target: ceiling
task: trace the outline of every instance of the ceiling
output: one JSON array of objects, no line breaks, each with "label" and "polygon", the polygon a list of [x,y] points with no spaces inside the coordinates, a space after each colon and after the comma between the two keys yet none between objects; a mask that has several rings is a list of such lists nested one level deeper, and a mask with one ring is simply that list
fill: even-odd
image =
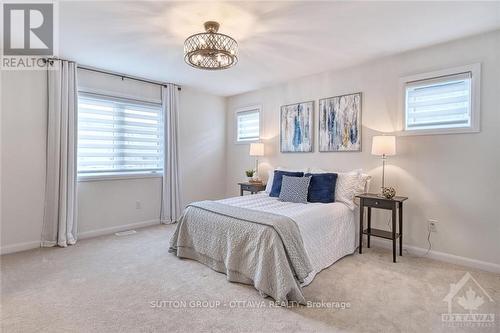
[{"label": "ceiling", "polygon": [[[61,57],[75,60],[82,64],[152,79],[192,86],[214,94],[228,96],[260,88],[314,73],[348,67],[380,57],[390,55],[500,28],[500,2],[320,2],[304,1],[282,2],[240,2],[86,1],[59,2],[59,53]],[[239,43],[239,62],[235,67],[222,71],[205,71],[192,68],[183,62],[183,41],[189,35],[203,31],[203,23],[208,20],[220,21],[220,32],[234,37]]]}]

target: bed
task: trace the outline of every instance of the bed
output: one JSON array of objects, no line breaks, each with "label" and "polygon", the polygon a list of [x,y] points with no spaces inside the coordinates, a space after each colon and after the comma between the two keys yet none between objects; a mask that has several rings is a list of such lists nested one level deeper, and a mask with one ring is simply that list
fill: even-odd
[{"label": "bed", "polygon": [[357,246],[356,210],[341,202],[325,203],[298,203],[284,202],[263,192],[257,194],[230,198],[221,200],[192,203],[185,209],[170,243],[170,252],[175,253],[178,257],[196,260],[219,272],[226,274],[229,281],[252,285],[264,296],[271,296],[277,303],[295,301],[303,304],[306,302],[301,288],[310,284],[318,273],[343,257],[353,253]]},{"label": "bed", "polygon": [[354,252],[356,245],[355,229],[357,224],[355,223],[354,214],[345,204],[337,202],[325,204],[323,203],[317,203],[299,204],[279,201],[277,198],[271,197],[266,193],[261,192],[255,195],[251,195],[236,197],[220,200],[220,202],[235,206],[270,212],[287,216],[295,221],[299,228],[304,244],[305,249],[309,257],[313,270],[301,285],[303,287],[311,283],[316,275],[322,270],[328,267],[341,258]]}]

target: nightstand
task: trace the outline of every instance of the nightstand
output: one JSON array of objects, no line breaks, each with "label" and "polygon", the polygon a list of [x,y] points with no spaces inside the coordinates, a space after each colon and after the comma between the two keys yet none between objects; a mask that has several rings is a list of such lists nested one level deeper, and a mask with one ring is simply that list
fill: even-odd
[{"label": "nightstand", "polygon": [[[363,234],[367,234],[367,247],[370,248],[370,237],[373,236],[392,240],[393,250],[393,262],[396,262],[396,241],[399,237],[399,255],[402,256],[403,228],[403,202],[409,198],[405,197],[397,196],[391,199],[387,199],[376,194],[365,193],[363,194],[355,196],[360,199],[360,218],[359,249],[359,253],[362,254],[362,244]],[[371,209],[373,208],[383,209],[392,211],[392,231],[388,231],[374,228],[371,228]],[[363,224],[364,208],[367,207],[367,229],[364,229]],[[397,233],[396,227],[397,213],[399,213],[399,233]]]},{"label": "nightstand", "polygon": [[240,187],[240,196],[243,196],[244,191],[248,191],[252,193],[250,194],[256,194],[257,192],[264,191],[267,185],[260,182],[258,183],[248,182],[244,182],[246,183],[238,183],[238,184]]}]

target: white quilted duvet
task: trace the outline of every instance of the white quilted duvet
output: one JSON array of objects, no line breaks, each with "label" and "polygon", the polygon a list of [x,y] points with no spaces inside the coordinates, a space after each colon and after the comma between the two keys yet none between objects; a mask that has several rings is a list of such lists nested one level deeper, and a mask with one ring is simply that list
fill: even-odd
[{"label": "white quilted duvet", "polygon": [[328,267],[341,258],[354,252],[356,247],[355,235],[356,231],[354,212],[344,204],[338,202],[325,204],[323,203],[307,203],[307,204],[284,202],[280,201],[276,198],[267,196],[269,195],[262,192],[255,195],[249,195],[224,199],[220,201],[221,203],[283,215],[293,219],[297,224],[299,228],[304,242],[304,246],[314,270],[309,275],[301,286],[307,286],[320,271]]}]

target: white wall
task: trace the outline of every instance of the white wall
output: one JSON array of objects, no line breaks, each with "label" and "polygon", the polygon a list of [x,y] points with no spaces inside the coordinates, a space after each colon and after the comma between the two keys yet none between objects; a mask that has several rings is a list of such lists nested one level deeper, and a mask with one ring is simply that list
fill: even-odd
[{"label": "white wall", "polygon": [[[252,167],[253,159],[248,156],[248,145],[234,145],[234,109],[253,104],[263,104],[263,141],[266,145],[266,154],[261,165],[262,176],[267,177],[266,170],[271,166],[304,167],[318,167],[336,170],[348,170],[361,167],[374,177],[372,191],[379,189],[381,173],[380,160],[370,154],[371,137],[380,132],[394,131],[397,126],[397,114],[401,111],[398,100],[398,80],[402,76],[480,62],[482,63],[481,92],[481,132],[476,134],[398,137],[397,144],[398,154],[389,161],[390,165],[386,170],[386,184],[394,186],[399,194],[406,195],[410,198],[405,204],[404,243],[427,249],[427,218],[434,218],[439,220],[438,232],[432,235],[433,250],[495,264],[500,264],[500,221],[497,206],[500,202],[500,178],[497,174],[500,166],[500,31],[495,32],[389,57],[340,71],[327,72],[302,78],[264,89],[231,97],[227,101],[227,195],[238,195],[236,183],[244,178],[244,170]],[[361,91],[363,93],[362,126],[362,152],[319,153],[317,146],[317,99]],[[281,105],[310,100],[316,100],[315,129],[315,153],[284,154],[279,152],[279,111]],[[378,214],[376,225],[386,227],[388,215]]]},{"label": "white wall", "polygon": [[[78,231],[79,237],[88,237],[130,228],[141,225],[159,224],[159,219],[161,188],[161,177],[156,178],[146,178],[111,180],[93,181],[78,182]],[[140,208],[135,208],[138,200]]]},{"label": "white wall", "polygon": [[3,71],[1,81],[2,98],[1,105],[1,226],[1,248],[24,249],[39,246],[44,206],[46,129],[47,125],[47,88],[46,84],[47,76],[45,71]]},{"label": "white wall", "polygon": [[182,189],[183,200],[185,205],[191,202],[206,199],[219,199],[225,196],[226,167],[225,104],[225,98],[203,93],[188,87],[183,87],[181,93],[181,114],[179,127],[180,139],[180,162],[181,176],[183,184]]},{"label": "white wall", "polygon": [[[43,214],[45,175],[45,146],[47,107],[46,73],[42,71],[6,71],[2,73],[1,132],[1,243],[2,253],[17,251],[39,246]],[[225,99],[184,87],[180,94],[180,150],[182,191],[184,204],[196,200],[221,198],[225,193]],[[158,223],[161,191],[161,178],[134,179],[78,182],[78,222],[79,236],[87,237],[136,226]],[[136,209],[136,201],[140,201],[141,208]]]}]

